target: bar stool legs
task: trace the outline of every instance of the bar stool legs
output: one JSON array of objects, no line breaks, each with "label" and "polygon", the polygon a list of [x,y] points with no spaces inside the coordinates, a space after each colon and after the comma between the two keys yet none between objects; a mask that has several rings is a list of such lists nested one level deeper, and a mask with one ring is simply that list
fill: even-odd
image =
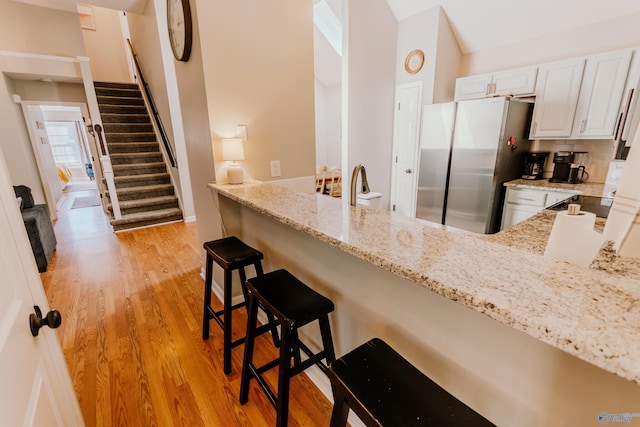
[{"label": "bar stool legs", "polygon": [[[247,281],[245,269],[246,266],[253,265],[257,276],[263,276],[261,261],[263,257],[262,253],[245,244],[236,237],[232,236],[217,240],[208,242],[203,245],[207,253],[204,290],[204,303],[202,333],[202,340],[209,339],[210,329],[210,320],[214,319],[223,330],[223,369],[225,374],[229,374],[231,370],[231,349],[245,342],[245,337],[232,341],[232,312],[246,305],[246,292],[243,284]],[[216,311],[211,307],[211,287],[213,280],[213,265],[214,261],[224,269],[223,297],[223,309]],[[232,306],[232,270],[238,270],[245,301]],[[268,323],[259,329],[261,333],[268,329],[271,333],[275,347],[279,345],[277,326],[273,315],[267,313]]]},{"label": "bar stool legs", "polygon": [[[276,407],[277,416],[276,427],[286,427],[288,420],[288,410],[290,383],[292,377],[315,364],[326,373],[328,364],[335,360],[335,356],[328,315],[335,308],[331,301],[308,287],[285,270],[277,270],[258,277],[247,280],[248,308],[247,341],[246,341],[240,388],[240,404],[248,402],[250,378],[255,378],[269,400]],[[258,305],[262,306],[267,312],[273,314],[281,326],[281,337],[279,357],[260,367],[255,366],[253,356],[255,345],[257,313]],[[314,321],[318,321],[322,338],[323,349],[317,353],[313,353],[298,337],[298,328]],[[275,366],[279,366],[278,377],[277,395],[275,395],[261,375]],[[303,361],[300,352],[304,353],[306,357]]]}]

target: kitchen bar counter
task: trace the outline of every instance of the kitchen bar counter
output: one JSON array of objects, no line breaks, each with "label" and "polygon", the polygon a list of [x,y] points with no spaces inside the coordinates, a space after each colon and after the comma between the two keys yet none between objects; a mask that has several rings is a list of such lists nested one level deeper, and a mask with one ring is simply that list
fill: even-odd
[{"label": "kitchen bar counter", "polygon": [[[628,276],[625,268],[584,268],[540,256],[542,239],[549,228],[551,213],[545,212],[538,218],[519,226],[522,233],[537,241],[528,247],[508,239],[508,233],[492,238],[447,230],[385,211],[367,208],[342,206],[340,200],[318,195],[303,194],[265,183],[235,186],[209,184],[219,194],[370,263],[456,302],[626,379],[640,384],[640,277],[636,271]],[[536,221],[545,222],[545,232],[534,225]]]},{"label": "kitchen bar counter", "polygon": [[[548,238],[558,211],[545,210],[530,218],[493,235],[481,236],[485,240],[499,244],[522,249],[528,252],[543,255],[545,251]],[[640,259],[634,259],[620,256],[612,249],[613,243],[607,242],[590,265],[590,269],[604,271],[623,280],[640,280]],[[603,232],[606,219],[597,217],[594,229]]]},{"label": "kitchen bar counter", "polygon": [[593,183],[587,182],[579,184],[555,183],[549,182],[549,179],[533,180],[517,179],[503,184],[508,187],[528,188],[540,190],[548,190],[560,192],[564,192],[589,196],[604,197],[612,197],[609,195],[603,195],[605,187],[605,183]]}]

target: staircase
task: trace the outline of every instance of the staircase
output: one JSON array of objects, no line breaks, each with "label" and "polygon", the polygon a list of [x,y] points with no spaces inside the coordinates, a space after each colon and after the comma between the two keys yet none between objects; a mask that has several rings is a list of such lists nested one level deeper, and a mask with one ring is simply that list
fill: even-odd
[{"label": "staircase", "polygon": [[[94,82],[95,89],[107,146],[113,168],[116,190],[122,218],[110,220],[115,232],[118,231],[182,220],[183,216],[153,128],[144,100],[137,84]],[[110,202],[111,198],[107,191],[106,195]],[[109,201],[109,211],[113,212]]]}]

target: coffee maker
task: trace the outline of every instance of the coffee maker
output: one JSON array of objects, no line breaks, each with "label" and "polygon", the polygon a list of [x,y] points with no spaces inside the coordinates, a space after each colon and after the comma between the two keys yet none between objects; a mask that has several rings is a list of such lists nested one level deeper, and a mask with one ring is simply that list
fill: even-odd
[{"label": "coffee maker", "polygon": [[559,152],[554,154],[553,160],[554,168],[552,178],[548,181],[558,183],[567,183],[576,184],[581,183],[589,177],[583,165],[587,152]]},{"label": "coffee maker", "polygon": [[547,152],[530,152],[526,153],[524,174],[522,176],[523,179],[534,180],[543,179],[544,166],[547,156],[551,153]]}]

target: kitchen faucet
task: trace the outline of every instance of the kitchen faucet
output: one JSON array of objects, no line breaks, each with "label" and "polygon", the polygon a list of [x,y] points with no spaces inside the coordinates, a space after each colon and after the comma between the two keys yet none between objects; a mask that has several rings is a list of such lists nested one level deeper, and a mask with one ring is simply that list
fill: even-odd
[{"label": "kitchen faucet", "polygon": [[361,181],[361,193],[365,194],[371,192],[367,180],[365,167],[361,164],[357,164],[354,169],[352,175],[351,179],[350,194],[350,205],[355,207],[356,203],[356,189],[358,174],[362,174]]}]

